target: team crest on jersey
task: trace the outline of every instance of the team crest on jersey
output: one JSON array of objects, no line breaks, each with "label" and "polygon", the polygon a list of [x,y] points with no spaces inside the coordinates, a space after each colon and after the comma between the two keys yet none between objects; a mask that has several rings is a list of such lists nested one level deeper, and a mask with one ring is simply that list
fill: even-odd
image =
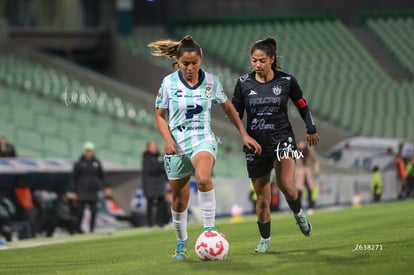
[{"label": "team crest on jersey", "polygon": [[212,86],[208,85],[207,84],[205,94],[207,98],[211,98],[212,94],[211,91],[211,87]]},{"label": "team crest on jersey", "polygon": [[277,96],[281,94],[282,90],[281,86],[277,85],[279,86],[273,86],[272,90],[275,95]]}]

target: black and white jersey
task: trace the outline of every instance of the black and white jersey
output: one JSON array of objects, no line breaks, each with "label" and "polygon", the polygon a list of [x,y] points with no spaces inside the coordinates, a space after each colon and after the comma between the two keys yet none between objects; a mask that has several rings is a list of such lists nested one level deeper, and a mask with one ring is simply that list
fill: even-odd
[{"label": "black and white jersey", "polygon": [[261,145],[265,151],[274,150],[275,142],[291,137],[294,139],[294,134],[288,116],[288,100],[291,99],[298,109],[306,124],[308,134],[316,133],[316,128],[313,122],[312,117],[299,85],[293,76],[280,71],[275,71],[274,79],[266,83],[260,83],[255,78],[255,71],[240,77],[237,82],[232,99],[232,102],[238,112],[241,120],[246,110],[247,122],[246,129],[249,135],[256,139]]}]

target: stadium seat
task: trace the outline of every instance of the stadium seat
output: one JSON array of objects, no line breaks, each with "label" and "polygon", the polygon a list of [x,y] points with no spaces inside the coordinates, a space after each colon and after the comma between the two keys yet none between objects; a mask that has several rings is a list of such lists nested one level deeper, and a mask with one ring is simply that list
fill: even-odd
[{"label": "stadium seat", "polygon": [[45,157],[53,157],[70,158],[72,153],[71,146],[69,141],[68,138],[62,136],[48,135],[44,135],[44,148],[43,152]]}]

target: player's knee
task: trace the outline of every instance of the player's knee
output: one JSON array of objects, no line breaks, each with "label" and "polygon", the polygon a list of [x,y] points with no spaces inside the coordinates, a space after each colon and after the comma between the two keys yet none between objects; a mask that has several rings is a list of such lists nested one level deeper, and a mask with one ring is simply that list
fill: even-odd
[{"label": "player's knee", "polygon": [[267,206],[266,202],[260,202],[259,205],[260,210],[262,211],[266,209],[267,207]]},{"label": "player's knee", "polygon": [[212,180],[211,182],[211,177],[205,176],[198,176],[196,179],[197,184],[200,191],[205,192],[209,191],[213,189]]},{"label": "player's knee", "polygon": [[174,201],[173,204],[174,207],[172,208],[177,212],[183,212],[187,207],[187,201],[181,200],[182,199],[178,199]]}]

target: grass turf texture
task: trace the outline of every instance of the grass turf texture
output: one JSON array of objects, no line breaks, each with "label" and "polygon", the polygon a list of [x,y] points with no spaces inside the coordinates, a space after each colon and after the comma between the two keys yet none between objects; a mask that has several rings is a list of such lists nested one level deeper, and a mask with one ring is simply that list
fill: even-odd
[{"label": "grass turf texture", "polygon": [[[172,229],[152,232],[144,228],[133,229],[115,232],[111,234],[99,234],[71,236],[51,239],[40,239],[17,242],[10,246],[26,246],[58,241],[62,243],[23,248],[13,248],[0,251],[0,274],[7,274],[337,274],[409,274],[413,272],[414,244],[414,200],[409,201],[364,205],[358,209],[347,208],[333,211],[318,211],[310,218],[314,230],[311,237],[304,237],[300,232],[291,214],[283,213],[272,215],[272,242],[268,254],[255,255],[253,251],[259,239],[255,216],[246,217],[242,223],[230,223],[228,219],[217,220],[218,229],[227,235],[230,245],[229,257],[225,261],[213,262],[201,262],[194,253],[194,243],[201,230],[201,224],[193,224],[189,226],[189,258],[184,261],[173,261],[170,256],[175,246],[175,236]],[[377,250],[354,250],[358,244],[363,245],[379,244]]]}]

